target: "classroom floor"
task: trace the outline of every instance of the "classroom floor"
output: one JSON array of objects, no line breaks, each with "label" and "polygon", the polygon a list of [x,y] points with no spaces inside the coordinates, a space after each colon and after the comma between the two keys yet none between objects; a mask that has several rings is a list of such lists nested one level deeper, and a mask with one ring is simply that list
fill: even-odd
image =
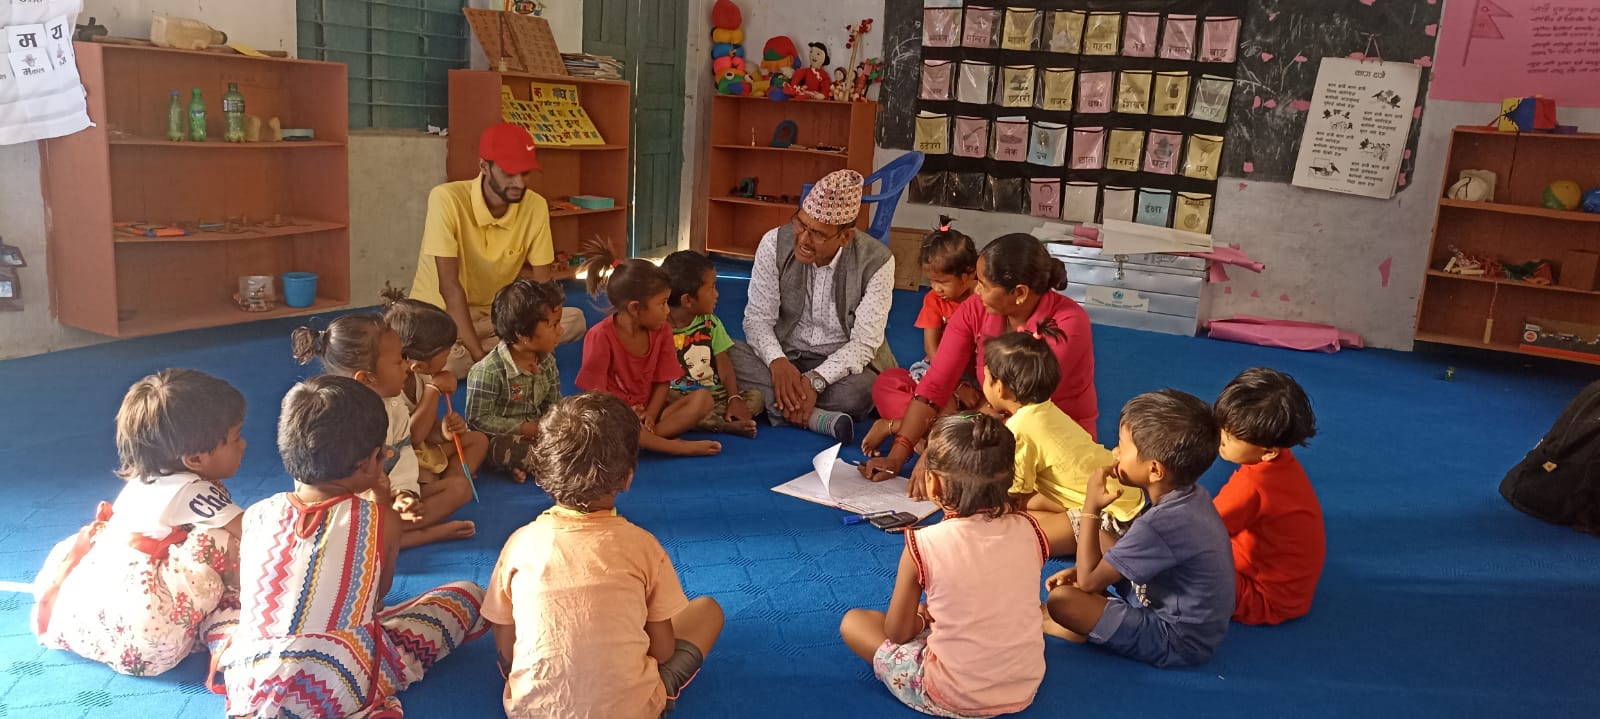
[{"label": "classroom floor", "polygon": [[[1496,485],[1594,371],[1590,368],[1367,350],[1321,355],[1099,327],[1095,334],[1102,437],[1113,437],[1120,404],[1138,392],[1172,385],[1210,400],[1238,370],[1264,364],[1292,373],[1313,397],[1322,433],[1299,455],[1317,487],[1326,517],[1330,554],[1312,615],[1273,629],[1235,626],[1208,666],[1162,671],[1052,639],[1047,643],[1048,674],[1032,708],[1018,716],[1598,716],[1594,639],[1600,636],[1600,540],[1521,516],[1498,496]],[[714,459],[644,459],[620,511],[661,538],[691,595],[716,596],[728,615],[723,637],[678,706],[677,717],[911,717],[837,639],[837,620],[849,607],[885,605],[902,540],[865,526],[841,527],[840,512],[777,495],[768,488],[803,473],[828,440],[804,431],[763,427],[757,441],[724,437],[724,452]],[[95,501],[115,496],[113,417],[125,388],[138,376],[173,365],[218,374],[241,389],[249,401],[244,466],[228,484],[241,505],[289,488],[274,450],[277,407],[284,390],[308,372],[288,357],[289,320],[140,339],[0,363],[0,582],[27,584],[50,546],[89,520]],[[41,649],[27,630],[31,598],[14,585],[0,592],[0,717],[196,717],[221,715],[223,701],[202,688],[203,653],[162,677],[134,679],[63,652]],[[487,580],[505,537],[550,504],[538,488],[487,475],[478,482],[483,501],[461,512],[479,525],[475,539],[406,551],[390,598],[399,599],[452,579]],[[411,717],[500,716],[500,685],[490,640],[468,644],[401,697]],[[911,325],[919,298],[900,291],[892,314],[892,343],[907,363],[921,345]],[[720,313],[737,335],[745,294],[744,281],[724,278]],[[570,345],[557,354],[569,392],[580,353]],[[1203,483],[1214,492],[1233,468],[1218,461]],[[1441,379],[1447,363],[1458,367],[1453,383]]]}]

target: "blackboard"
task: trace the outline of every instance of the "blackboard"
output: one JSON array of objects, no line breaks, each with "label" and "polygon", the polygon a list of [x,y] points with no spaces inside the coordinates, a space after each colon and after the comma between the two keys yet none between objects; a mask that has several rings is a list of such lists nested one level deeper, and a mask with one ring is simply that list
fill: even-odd
[{"label": "blackboard", "polygon": [[1242,29],[1237,79],[1222,165],[1223,174],[1252,180],[1288,183],[1292,178],[1305,118],[1304,103],[1309,103],[1321,59],[1350,57],[1355,53],[1400,62],[1416,62],[1424,66],[1416,114],[1401,171],[1405,178],[1412,173],[1421,126],[1421,109],[1426,90],[1442,4],[1436,0],[1383,0],[1370,4],[1324,0],[1250,0]]},{"label": "blackboard", "polygon": [[878,145],[887,148],[909,150],[912,146],[920,72],[923,0],[885,0],[883,55],[885,66],[884,79],[879,91],[880,111],[876,136]]},{"label": "blackboard", "polygon": [[[1384,0],[1372,3],[1324,0],[1249,0],[1241,33],[1241,48],[1222,164],[1223,175],[1261,181],[1290,182],[1305,118],[1299,102],[1309,102],[1319,64],[1324,57],[1348,57],[1355,53],[1370,54],[1392,61],[1418,61],[1425,66],[1417,107],[1425,96],[1442,4],[1436,0]],[[920,72],[922,0],[885,0],[884,71],[877,140],[882,147],[906,150],[912,147]],[[1421,126],[1419,110],[1401,172],[1410,176]],[[1038,7],[1097,5],[1113,3],[1065,3],[1040,0]]]}]

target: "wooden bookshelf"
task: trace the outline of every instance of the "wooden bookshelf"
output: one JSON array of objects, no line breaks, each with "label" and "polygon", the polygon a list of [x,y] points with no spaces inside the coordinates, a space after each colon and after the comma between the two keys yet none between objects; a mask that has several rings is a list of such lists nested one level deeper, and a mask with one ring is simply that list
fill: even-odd
[{"label": "wooden bookshelf", "polygon": [[563,200],[575,194],[613,197],[616,207],[598,210],[550,210],[553,244],[558,255],[578,255],[582,242],[596,235],[607,239],[618,253],[626,253],[631,225],[630,84],[622,81],[477,70],[450,70],[449,75],[449,132],[447,152],[447,175],[451,181],[478,177],[478,140],[485,128],[502,121],[501,86],[509,87],[516,98],[528,100],[531,82],[573,85],[578,89],[579,101],[607,144],[565,147],[538,145],[536,154],[541,168],[529,175],[529,188],[549,200]]},{"label": "wooden bookshelf", "polygon": [[[136,336],[316,312],[347,305],[350,299],[347,73],[345,64],[90,43],[73,44],[93,126],[76,134],[41,142],[41,172],[48,222],[52,308],[60,322],[110,336]],[[317,298],[311,308],[290,308],[281,304],[272,312],[252,313],[238,309],[233,298],[241,275],[278,275],[293,270],[318,274]],[[225,143],[221,100],[229,82],[237,82],[250,115],[280,118],[283,127],[314,129],[314,142]],[[207,107],[207,143],[166,141],[169,92],[177,90],[186,111],[191,89],[200,88]],[[240,232],[200,232],[178,237],[146,238],[116,232],[115,221],[191,225],[243,221]]]},{"label": "wooden bookshelf", "polygon": [[[718,95],[713,97],[708,168],[707,251],[737,257],[752,258],[760,239],[766,232],[788,221],[797,209],[802,187],[838,169],[853,169],[865,176],[873,172],[874,132],[878,104],[871,102],[842,102],[795,100],[776,102],[764,98]],[[779,123],[792,119],[798,128],[796,147],[776,148],[770,146]],[[748,176],[757,179],[756,193],[788,200],[766,201],[734,196],[732,191]],[[866,228],[871,213],[863,211],[859,224]],[[840,152],[816,149],[822,145],[843,148]]]},{"label": "wooden bookshelf", "polygon": [[[1547,209],[1541,205],[1543,189],[1556,180],[1572,180],[1584,188],[1600,187],[1600,134],[1552,134],[1503,132],[1481,127],[1457,127],[1452,134],[1444,185],[1447,189],[1465,168],[1494,171],[1497,179],[1493,203],[1440,198],[1415,326],[1415,339],[1419,342],[1479,348],[1524,355],[1551,356],[1600,365],[1600,355],[1564,354],[1522,347],[1523,324],[1532,318],[1600,324],[1600,288],[1561,286],[1562,254],[1574,250],[1600,253],[1600,214]],[[1441,271],[1453,254],[1452,246],[1470,255],[1516,264],[1542,259],[1551,260],[1558,282],[1550,285],[1536,285],[1504,278],[1458,275]]]}]

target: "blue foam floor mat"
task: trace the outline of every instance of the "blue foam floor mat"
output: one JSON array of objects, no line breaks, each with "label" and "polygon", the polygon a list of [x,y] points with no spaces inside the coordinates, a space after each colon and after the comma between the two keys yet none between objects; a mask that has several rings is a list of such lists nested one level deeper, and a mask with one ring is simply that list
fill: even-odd
[{"label": "blue foam floor mat", "polygon": [[[1328,564],[1310,617],[1273,628],[1233,627],[1212,663],[1194,669],[1158,670],[1054,639],[1047,642],[1048,673],[1033,708],[1017,716],[1597,716],[1600,698],[1593,676],[1600,625],[1600,541],[1516,513],[1496,493],[1499,477],[1533,444],[1593,369],[1477,357],[1366,351],[1319,355],[1100,327],[1095,332],[1102,437],[1115,437],[1116,413],[1126,398],[1168,385],[1211,399],[1238,370],[1268,365],[1294,374],[1314,399],[1322,433],[1299,455],[1318,489],[1328,527]],[[883,607],[890,593],[901,540],[864,526],[842,527],[836,511],[777,495],[768,488],[802,473],[828,440],[804,431],[763,427],[757,440],[723,437],[724,453],[711,459],[643,458],[633,490],[620,499],[621,512],[661,538],[691,595],[716,596],[727,613],[726,630],[675,717],[767,717],[916,716],[890,696],[836,636],[839,618],[850,606]],[[245,463],[228,485],[242,505],[290,487],[273,448],[277,405],[285,389],[309,372],[288,358],[288,320],[139,339],[0,363],[0,581],[29,583],[50,546],[86,522],[96,501],[116,495],[113,416],[131,381],[161,367],[192,367],[227,378],[249,401]],[[0,717],[195,717],[220,715],[224,702],[203,689],[204,654],[161,677],[133,679],[64,652],[41,649],[28,631],[30,595],[0,590]],[[479,526],[476,538],[403,552],[391,601],[456,578],[486,583],[505,537],[550,504],[538,489],[489,474],[478,482],[483,501],[460,512]],[[500,716],[501,684],[488,638],[468,644],[401,697],[410,716]],[[921,334],[911,326],[920,298],[898,292],[890,337],[905,364],[920,353]],[[724,278],[720,313],[736,335],[745,295],[744,281]],[[578,366],[578,347],[557,353],[567,391]],[[1233,467],[1218,462],[1203,482],[1215,492]],[[1453,383],[1440,379],[1447,362],[1458,367]]]}]

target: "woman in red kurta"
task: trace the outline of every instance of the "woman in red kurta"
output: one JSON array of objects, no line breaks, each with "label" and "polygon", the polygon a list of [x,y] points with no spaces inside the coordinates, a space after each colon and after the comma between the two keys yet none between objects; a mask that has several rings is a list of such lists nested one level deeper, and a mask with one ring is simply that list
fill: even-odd
[{"label": "woman in red kurta", "polygon": [[1049,255],[1040,241],[1031,235],[1021,233],[1002,236],[986,246],[978,258],[976,284],[972,294],[950,319],[931,367],[920,383],[899,388],[912,396],[889,456],[873,458],[860,467],[867,478],[881,478],[898,473],[960,382],[961,377],[976,368],[976,376],[982,379],[984,341],[1007,331],[1033,332],[1044,321],[1052,321],[1065,336],[1061,339],[1046,338],[1061,367],[1062,380],[1050,399],[1095,438],[1098,415],[1091,327],[1087,313],[1077,302],[1055,291],[1067,287],[1065,264]]}]

